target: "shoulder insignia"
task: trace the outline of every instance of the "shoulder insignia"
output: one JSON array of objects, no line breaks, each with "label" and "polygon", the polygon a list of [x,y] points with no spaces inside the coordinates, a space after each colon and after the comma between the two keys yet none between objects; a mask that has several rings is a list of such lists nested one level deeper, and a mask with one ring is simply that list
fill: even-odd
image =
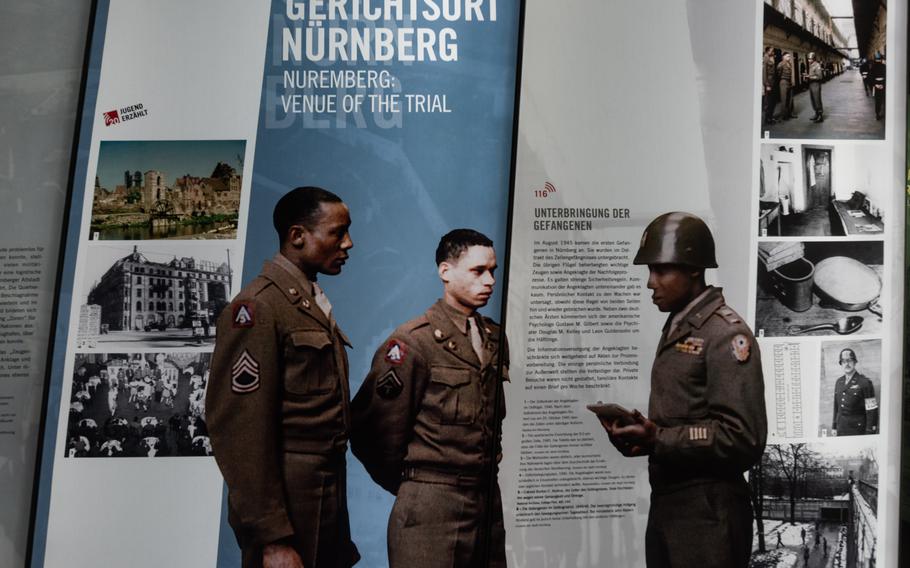
[{"label": "shoulder insignia", "polygon": [[733,310],[725,305],[724,305],[717,309],[716,313],[722,317],[727,323],[733,324],[737,324],[742,323],[742,320],[738,314]]},{"label": "shoulder insignia", "polygon": [[439,329],[435,329],[433,333],[434,338],[438,341],[441,341],[444,337],[443,331]]},{"label": "shoulder insignia", "polygon": [[866,411],[877,410],[878,406],[877,400],[873,397],[865,398],[864,402]]},{"label": "shoulder insignia", "polygon": [[293,296],[299,295],[298,294],[298,292],[296,288],[292,287],[291,287],[288,289],[288,293]]},{"label": "shoulder insignia", "polygon": [[750,354],[751,343],[748,337],[743,334],[738,334],[731,340],[731,348],[734,358],[741,363],[748,361]]},{"label": "shoulder insignia", "polygon": [[242,302],[238,302],[232,305],[232,319],[234,328],[246,328],[255,326],[254,315],[254,308],[252,303]]},{"label": "shoulder insignia", "polygon": [[403,363],[406,357],[408,348],[407,345],[400,341],[395,339],[391,339],[388,344],[385,357],[386,362],[393,365],[399,365]]},{"label": "shoulder insignia", "polygon": [[301,301],[301,304],[304,308],[309,309],[311,304],[309,300],[305,298],[304,297]]},{"label": "shoulder insignia", "polygon": [[376,393],[382,398],[388,400],[396,398],[401,394],[403,387],[403,383],[397,376],[394,370],[391,369],[376,381]]},{"label": "shoulder insignia", "polygon": [[690,336],[677,342],[674,347],[678,352],[695,355],[700,355],[703,351],[705,342],[704,338]]},{"label": "shoulder insignia", "polygon": [[260,379],[259,375],[260,369],[259,363],[255,359],[248,350],[244,350],[232,367],[232,391],[239,394],[244,394],[256,391],[260,385]]}]

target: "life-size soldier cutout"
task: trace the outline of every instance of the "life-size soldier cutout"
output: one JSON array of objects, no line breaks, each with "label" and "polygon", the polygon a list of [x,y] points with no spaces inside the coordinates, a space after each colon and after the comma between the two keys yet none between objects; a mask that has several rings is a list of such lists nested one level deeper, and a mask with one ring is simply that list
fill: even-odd
[{"label": "life-size soldier cutout", "polygon": [[507,377],[508,363],[506,347],[500,344],[500,326],[475,311],[488,303],[495,283],[496,258],[491,239],[471,229],[457,229],[442,237],[436,253],[439,276],[443,283],[444,296],[422,315],[398,327],[376,352],[369,373],[352,404],[354,415],[352,450],[376,482],[397,496],[387,527],[390,568],[462,568],[505,567],[505,538],[499,489],[495,479],[500,452],[498,434],[504,414],[502,383]]},{"label": "life-size soldier cutout", "polygon": [[317,283],[318,274],[338,275],[353,244],[348,232],[351,221],[347,206],[335,195],[315,187],[296,188],[277,201],[273,220],[280,239],[280,252],[264,265],[262,272],[241,291],[219,318],[206,404],[209,431],[216,460],[228,486],[229,520],[243,552],[243,567],[349,568],[360,558],[350,536],[346,497],[345,455],[350,428],[348,364],[345,348],[351,345],[334,319],[330,302]]},{"label": "life-size soldier cutout", "polygon": [[648,287],[659,310],[668,313],[652,368],[648,418],[636,410],[631,424],[623,426],[619,421],[602,420],[614,446],[626,457],[649,455],[649,474],[652,491],[646,538],[646,555],[649,568],[671,567],[726,568],[747,566],[751,547],[752,509],[744,473],[761,458],[767,431],[763,381],[759,350],[752,333],[739,315],[726,305],[720,288],[705,285],[704,269],[716,267],[713,237],[704,222],[692,214],[676,212],[659,216],[646,227],[634,264],[649,266]]}]

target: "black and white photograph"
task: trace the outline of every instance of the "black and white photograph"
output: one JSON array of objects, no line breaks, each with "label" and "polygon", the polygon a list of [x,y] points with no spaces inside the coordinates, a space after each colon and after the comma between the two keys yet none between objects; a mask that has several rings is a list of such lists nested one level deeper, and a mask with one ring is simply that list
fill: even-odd
[{"label": "black and white photograph", "polygon": [[827,341],[822,343],[819,403],[819,436],[853,436],[879,433],[879,411],[881,399],[881,368],[882,354],[881,339],[854,341]]},{"label": "black and white photograph", "polygon": [[878,0],[764,0],[762,59],[761,63],[762,127],[763,137],[777,139],[885,139],[887,1]]},{"label": "black and white photograph", "polygon": [[754,517],[751,568],[820,567],[876,566],[878,482],[879,464],[875,448],[870,444],[824,443],[788,443],[767,445],[760,464],[751,469],[749,474]]},{"label": "black and white photograph", "polygon": [[884,254],[882,241],[810,241],[789,240],[785,241],[763,241],[758,243],[758,279],[755,328],[757,336],[842,336],[876,334],[882,330],[882,308],[880,304]]},{"label": "black and white photograph", "polygon": [[212,454],[205,422],[205,396],[211,358],[210,353],[121,353],[77,354],[73,371],[65,457],[130,457],[207,456]]},{"label": "black and white photograph", "polygon": [[889,183],[885,154],[872,144],[800,145],[768,143],[761,145],[759,177],[759,220],[758,229],[760,237],[794,237],[839,236],[883,238],[885,210],[890,197],[888,193]]},{"label": "black and white photograph", "polygon": [[129,350],[135,348],[165,349],[169,348],[210,346],[214,342],[215,322],[221,311],[230,301],[233,286],[232,249],[225,242],[208,243],[196,241],[145,241],[134,243],[94,243],[89,247],[77,333],[77,349]]},{"label": "black and white photograph", "polygon": [[242,140],[195,140],[189,141],[101,141],[93,191],[90,236],[91,240],[206,239],[236,239],[243,178],[243,159],[246,143]]}]

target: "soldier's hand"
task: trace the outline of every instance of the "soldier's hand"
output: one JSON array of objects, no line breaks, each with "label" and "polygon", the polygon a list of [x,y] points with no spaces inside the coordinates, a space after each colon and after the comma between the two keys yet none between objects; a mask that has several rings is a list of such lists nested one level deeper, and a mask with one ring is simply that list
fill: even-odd
[{"label": "soldier's hand", "polygon": [[634,423],[622,425],[620,420],[612,421],[601,419],[601,423],[606,431],[611,442],[621,454],[627,457],[633,457],[649,455],[652,451],[656,439],[657,425],[642,415],[639,410],[635,410],[633,414]]},{"label": "soldier's hand", "polygon": [[265,546],[263,550],[263,568],[305,568],[301,559],[293,547],[285,544],[272,543]]},{"label": "soldier's hand", "polygon": [[625,457],[634,457],[648,455],[652,452],[656,440],[657,428],[656,424],[644,416],[636,409],[633,414],[634,423],[621,426],[618,422],[614,422],[608,432],[612,443]]}]

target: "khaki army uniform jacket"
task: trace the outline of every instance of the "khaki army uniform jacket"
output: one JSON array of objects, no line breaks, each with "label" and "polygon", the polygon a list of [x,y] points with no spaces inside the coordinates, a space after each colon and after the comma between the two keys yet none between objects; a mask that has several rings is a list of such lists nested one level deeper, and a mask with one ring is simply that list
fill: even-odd
[{"label": "khaki army uniform jacket", "polygon": [[874,385],[870,379],[858,372],[855,372],[849,380],[843,375],[836,380],[835,389],[832,428],[836,430],[838,436],[872,434],[877,433],[878,421],[878,402],[875,396]]},{"label": "khaki army uniform jacket", "polygon": [[811,82],[818,82],[822,81],[823,77],[823,69],[821,64],[817,61],[813,61],[809,66],[808,80]]},{"label": "khaki army uniform jacket", "polygon": [[[498,432],[505,413],[502,380],[507,380],[508,360],[499,342],[500,327],[489,319],[478,315],[484,347],[484,361],[480,361],[472,347],[465,316],[458,313],[440,300],[419,317],[399,326],[376,352],[368,375],[353,401],[354,425],[352,436],[352,450],[376,482],[392,493],[396,493],[403,478],[411,475],[439,476],[437,481],[443,483],[458,476],[489,479],[499,448],[499,438],[493,443],[494,430]],[[499,356],[504,357],[502,378],[496,376]],[[494,401],[498,396],[500,411],[494,411]]]},{"label": "khaki army uniform jacket", "polygon": [[777,74],[778,78],[781,83],[786,83],[786,87],[791,85],[793,78],[793,70],[792,63],[783,60],[777,64]]},{"label": "khaki army uniform jacket", "polygon": [[766,91],[770,91],[775,86],[776,70],[776,63],[773,55],[765,55],[763,59],[762,76],[763,86]]},{"label": "khaki army uniform jacket", "polygon": [[710,287],[701,298],[677,317],[678,324],[671,330],[671,317],[664,328],[652,369],[649,416],[658,426],[656,442],[649,460],[650,479],[653,491],[670,491],[692,483],[739,477],[760,459],[766,441],[767,427],[762,370],[758,346],[750,330],[738,315],[726,305],[720,288]]},{"label": "khaki army uniform jacket", "polygon": [[[345,346],[351,344],[335,323],[326,316],[314,300],[312,283],[284,257],[266,262],[260,275],[244,288],[220,316],[206,399],[206,416],[214,454],[228,487],[231,522],[242,544],[261,545],[295,535],[294,526],[312,532],[320,525],[319,510],[309,511],[289,497],[287,489],[311,472],[295,472],[286,466],[288,454],[327,455],[343,466],[350,424],[348,366]],[[321,519],[322,529],[333,520]],[[309,527],[308,515],[315,517]]]}]

